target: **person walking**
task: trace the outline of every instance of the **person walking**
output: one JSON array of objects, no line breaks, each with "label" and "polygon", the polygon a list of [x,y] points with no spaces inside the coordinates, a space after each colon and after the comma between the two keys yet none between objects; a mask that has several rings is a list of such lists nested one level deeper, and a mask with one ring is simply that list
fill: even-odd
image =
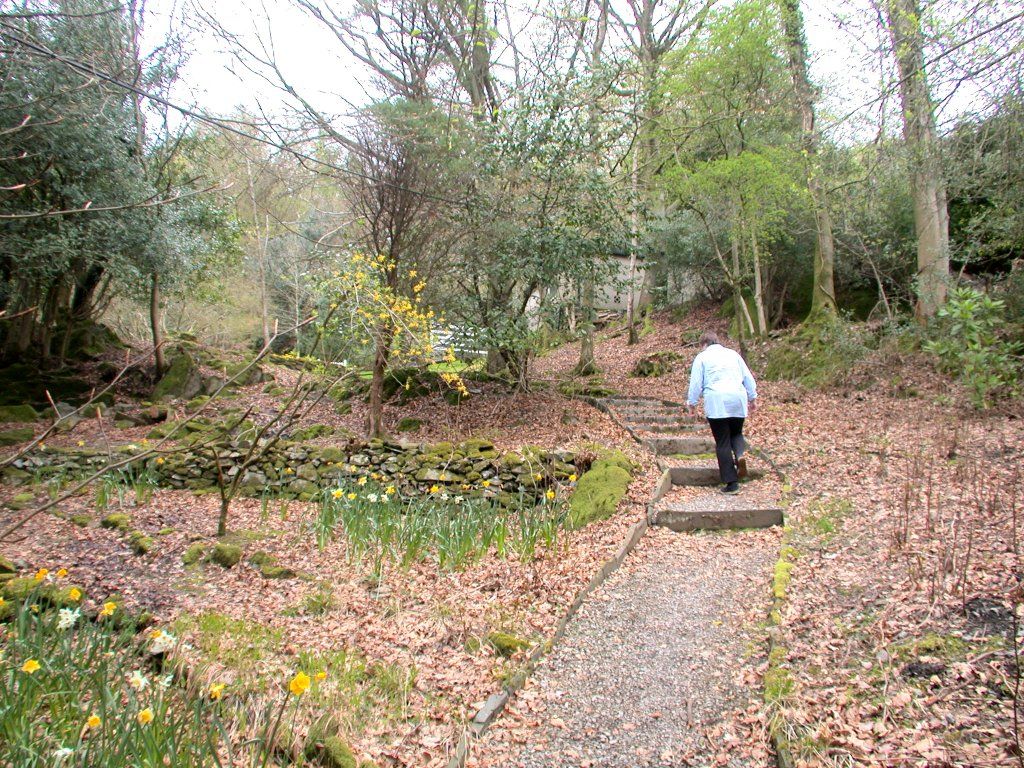
[{"label": "person walking", "polygon": [[756,383],[742,357],[736,352],[721,345],[716,333],[707,330],[700,338],[701,351],[692,362],[687,403],[691,415],[696,415],[698,401],[703,398],[705,415],[713,433],[716,445],[716,453],[723,493],[734,494],[739,492],[739,474],[740,460],[746,448],[743,432],[744,421],[750,411],[756,410]]}]

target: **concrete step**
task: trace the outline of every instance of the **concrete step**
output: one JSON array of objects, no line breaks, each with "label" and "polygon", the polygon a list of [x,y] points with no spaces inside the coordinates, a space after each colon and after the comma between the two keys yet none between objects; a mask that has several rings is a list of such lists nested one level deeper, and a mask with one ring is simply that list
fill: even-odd
[{"label": "concrete step", "polygon": [[713,439],[705,437],[655,437],[642,440],[642,444],[657,456],[688,455],[711,453],[715,451],[715,443]]},{"label": "concrete step", "polygon": [[685,532],[699,530],[718,530],[752,528],[764,528],[784,524],[782,508],[772,507],[742,506],[726,509],[694,509],[688,506],[684,507],[669,506],[655,511],[653,525],[667,528],[677,532]]}]

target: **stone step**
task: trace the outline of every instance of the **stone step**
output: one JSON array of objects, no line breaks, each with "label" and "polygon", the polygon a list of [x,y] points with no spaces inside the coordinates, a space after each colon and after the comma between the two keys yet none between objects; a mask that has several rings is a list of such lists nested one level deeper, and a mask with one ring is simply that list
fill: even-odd
[{"label": "stone step", "polygon": [[663,415],[647,415],[627,416],[626,419],[629,423],[634,424],[667,425],[688,426],[697,426],[704,427],[705,425],[677,414],[667,414]]},{"label": "stone step", "polygon": [[708,431],[706,425],[690,422],[673,425],[656,424],[652,425],[630,424],[631,427],[649,432],[661,434],[676,434],[683,435],[703,431]]},{"label": "stone step", "polygon": [[[721,484],[719,472],[717,466],[693,466],[671,467],[667,469],[673,486],[708,486]],[[763,476],[763,471],[749,468],[745,479],[756,479]]]},{"label": "stone step", "polygon": [[670,407],[682,407],[681,403],[656,398],[617,396],[609,396],[611,397],[601,398],[601,402],[611,407],[630,406],[635,405],[644,406],[648,406],[652,405]]},{"label": "stone step", "polygon": [[728,509],[709,509],[701,510],[688,507],[674,507],[670,506],[655,511],[653,525],[668,528],[673,531],[684,532],[699,530],[717,530],[755,528],[764,528],[784,524],[782,508],[772,507],[736,507]]},{"label": "stone step", "polygon": [[642,440],[642,444],[657,456],[686,455],[692,455],[708,453],[713,453],[715,449],[715,443],[713,439],[705,437],[655,437]]}]

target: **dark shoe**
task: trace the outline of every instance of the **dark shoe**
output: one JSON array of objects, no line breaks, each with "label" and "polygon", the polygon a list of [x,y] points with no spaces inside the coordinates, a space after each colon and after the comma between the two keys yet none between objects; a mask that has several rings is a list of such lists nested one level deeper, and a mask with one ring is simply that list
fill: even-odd
[{"label": "dark shoe", "polygon": [[736,465],[739,479],[743,479],[746,478],[748,474],[747,466],[745,458],[737,458]]},{"label": "dark shoe", "polygon": [[738,494],[740,491],[739,482],[732,482],[725,485],[721,490],[722,493],[727,494]]}]

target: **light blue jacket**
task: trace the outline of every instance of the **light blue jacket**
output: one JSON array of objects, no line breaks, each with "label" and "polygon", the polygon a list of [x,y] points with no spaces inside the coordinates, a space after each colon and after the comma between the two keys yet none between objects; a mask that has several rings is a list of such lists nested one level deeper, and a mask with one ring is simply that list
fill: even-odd
[{"label": "light blue jacket", "polygon": [[747,403],[757,398],[756,384],[746,364],[739,354],[719,344],[711,344],[694,358],[691,370],[687,404],[695,407],[703,395],[706,418],[712,419],[747,416]]}]

